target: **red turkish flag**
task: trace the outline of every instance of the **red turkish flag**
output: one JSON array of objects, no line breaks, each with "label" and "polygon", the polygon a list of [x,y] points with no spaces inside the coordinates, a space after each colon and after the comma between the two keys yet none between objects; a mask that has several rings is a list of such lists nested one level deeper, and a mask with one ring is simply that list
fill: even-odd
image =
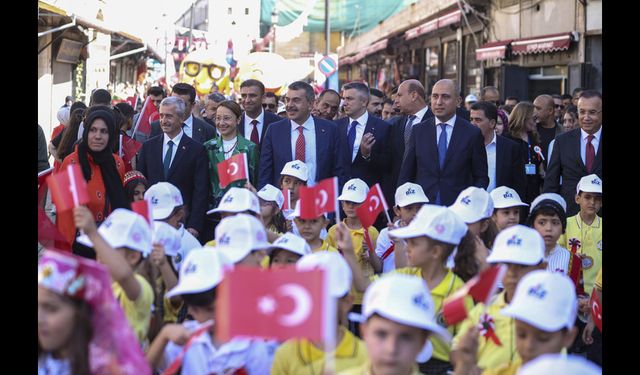
[{"label": "red turkish flag", "polygon": [[52,200],[59,212],[70,210],[75,207],[89,202],[89,198],[87,190],[87,184],[83,176],[79,164],[70,164],[65,170],[60,172],[51,174],[47,179],[48,184],[51,191]]},{"label": "red turkish flag", "polygon": [[284,202],[282,207],[282,211],[288,210],[292,210],[291,206],[291,202],[290,197],[291,199],[290,190],[285,188],[286,189],[282,189],[282,191],[284,198]]},{"label": "red turkish flag", "polygon": [[298,271],[292,267],[276,270],[266,270],[239,266],[228,272],[219,287],[216,308],[216,339],[226,341],[237,336],[258,337],[282,340],[293,338],[305,338],[318,341],[327,340],[330,335],[335,335],[336,319],[336,301],[328,293],[328,282],[324,270]]},{"label": "red turkish flag", "polygon": [[314,219],[325,213],[335,212],[339,212],[337,196],[338,196],[338,181],[337,177],[332,177],[321,181],[312,187],[301,186],[299,190],[300,219]]},{"label": "red turkish flag", "polygon": [[150,97],[147,97],[143,106],[143,108],[134,127],[132,134],[133,136],[138,131],[148,136],[151,132],[151,123],[159,118],[158,112],[154,104],[150,101]]},{"label": "red turkish flag", "polygon": [[363,204],[358,208],[356,210],[357,215],[360,220],[363,227],[367,228],[374,224],[379,214],[388,209],[387,203],[379,183],[376,183],[369,191]]},{"label": "red turkish flag", "polygon": [[122,135],[122,140],[121,144],[122,154],[121,156],[125,164],[125,171],[129,171],[132,170],[131,162],[135,157],[138,151],[142,146],[142,144],[134,139],[126,135]]},{"label": "red turkish flag", "polygon": [[153,220],[151,206],[147,200],[145,199],[139,201],[133,202],[131,203],[131,207],[132,211],[137,213],[145,218],[147,222],[148,222],[150,226]]},{"label": "red turkish flag", "polygon": [[597,328],[602,332],[602,306],[597,294],[595,286],[592,293],[590,301],[591,311],[591,316]]},{"label": "red turkish flag", "polygon": [[131,105],[134,109],[135,110],[136,103],[137,99],[137,96],[130,96],[125,99],[126,102]]},{"label": "red turkish flag", "polygon": [[465,299],[468,297],[466,288],[461,288],[452,295],[445,300],[442,307],[443,315],[447,325],[453,325],[458,323],[462,321],[467,318],[468,312]]},{"label": "red turkish flag", "polygon": [[232,182],[245,179],[245,180],[249,180],[248,162],[246,153],[241,153],[235,155],[224,161],[217,164],[217,170],[221,189],[226,187]]}]

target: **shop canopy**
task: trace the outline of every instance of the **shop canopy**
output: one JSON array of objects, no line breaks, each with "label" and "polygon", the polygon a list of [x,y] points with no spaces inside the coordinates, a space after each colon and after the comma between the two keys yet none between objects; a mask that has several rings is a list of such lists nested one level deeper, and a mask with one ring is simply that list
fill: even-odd
[{"label": "shop canopy", "polygon": [[572,41],[578,41],[578,32],[564,32],[566,33],[553,34],[526,38],[518,39],[512,39],[487,43],[476,49],[476,60],[487,60],[506,57],[506,51],[510,48],[513,55],[541,53],[547,53],[568,50]]},{"label": "shop canopy", "polygon": [[405,40],[409,40],[449,25],[460,21],[462,12],[459,10],[454,11],[431,20],[423,24],[408,30],[405,33]]}]

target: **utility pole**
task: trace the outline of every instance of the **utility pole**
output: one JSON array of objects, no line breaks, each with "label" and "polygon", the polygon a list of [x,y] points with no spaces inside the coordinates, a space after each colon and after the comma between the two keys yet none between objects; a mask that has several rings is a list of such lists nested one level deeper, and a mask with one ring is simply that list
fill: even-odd
[{"label": "utility pole", "polygon": [[195,3],[192,2],[190,12],[190,24],[189,39],[189,43],[188,50],[190,53],[192,49],[193,37],[194,16],[194,7]]},{"label": "utility pole", "polygon": [[[326,42],[325,49],[325,56],[329,56],[330,44],[330,29],[329,8],[329,0],[325,0],[325,38]],[[329,81],[328,76],[325,80],[325,89],[329,89]]]}]

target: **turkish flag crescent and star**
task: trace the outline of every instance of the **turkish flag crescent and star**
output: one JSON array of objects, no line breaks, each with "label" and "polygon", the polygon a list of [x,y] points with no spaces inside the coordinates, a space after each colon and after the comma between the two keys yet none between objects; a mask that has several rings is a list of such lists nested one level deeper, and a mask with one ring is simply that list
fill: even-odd
[{"label": "turkish flag crescent and star", "polygon": [[66,170],[56,173],[51,174],[47,179],[53,202],[59,212],[70,210],[79,205],[89,202],[89,198],[87,190],[87,184],[83,176],[79,164],[70,164]]},{"label": "turkish flag crescent and star", "polygon": [[336,320],[336,301],[328,293],[328,281],[323,270],[299,271],[292,267],[280,270],[264,270],[257,268],[237,267],[225,275],[225,278],[218,288],[218,296],[216,306],[216,336],[218,340],[226,341],[237,336],[256,337],[284,340],[292,338],[306,338],[310,340],[323,341],[335,334]]},{"label": "turkish flag crescent and star", "polygon": [[131,163],[138,151],[142,147],[142,143],[138,142],[134,139],[126,135],[123,135],[121,147],[122,147],[122,158],[125,163],[125,166],[132,170]]},{"label": "turkish flag crescent and star", "polygon": [[595,286],[592,292],[590,302],[591,312],[591,316],[597,328],[602,332],[602,306],[597,294]]},{"label": "turkish flag crescent and star", "polygon": [[236,181],[245,179],[248,180],[249,178],[247,154],[245,153],[239,153],[222,162],[217,164],[217,169],[220,185],[221,188],[225,188],[231,183]]},{"label": "turkish flag crescent and star", "polygon": [[358,208],[356,210],[357,215],[361,222],[363,227],[367,228],[374,224],[379,214],[388,209],[387,203],[379,184],[377,182],[369,191],[363,204]]},{"label": "turkish flag crescent and star", "polygon": [[148,136],[151,132],[151,122],[157,120],[159,115],[156,108],[154,104],[150,102],[150,97],[148,96],[145,101],[140,115],[134,127],[132,134],[132,137],[138,131]]},{"label": "turkish flag crescent and star", "polygon": [[301,186],[299,190],[300,219],[314,219],[325,213],[339,212],[337,196],[338,196],[338,181],[337,177],[332,177],[321,181],[312,187]]}]

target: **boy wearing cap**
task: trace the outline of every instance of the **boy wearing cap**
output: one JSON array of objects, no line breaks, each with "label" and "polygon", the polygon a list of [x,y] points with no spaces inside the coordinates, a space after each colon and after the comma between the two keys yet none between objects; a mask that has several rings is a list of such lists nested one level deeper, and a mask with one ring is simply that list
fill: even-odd
[{"label": "boy wearing cap", "polygon": [[84,232],[76,241],[94,248],[98,261],[106,266],[113,280],[112,287],[114,295],[119,302],[139,342],[145,347],[151,315],[151,305],[153,301],[153,291],[146,279],[133,270],[142,262],[144,255],[149,253],[151,246],[151,235],[149,225],[143,217],[131,211],[124,209],[115,209],[98,228],[91,212],[86,206],[78,206],[73,209],[73,216],[76,228]]},{"label": "boy wearing cap", "polygon": [[260,216],[266,228],[270,231],[280,235],[287,232],[286,220],[281,210],[284,203],[284,196],[281,190],[270,184],[266,184],[261,190],[257,192],[260,204]]},{"label": "boy wearing cap", "polygon": [[269,268],[277,269],[278,268],[284,268],[294,264],[303,256],[311,253],[311,249],[304,239],[292,233],[286,233],[277,239],[270,248],[267,249],[267,253],[269,257]]},{"label": "boy wearing cap", "polygon": [[499,186],[490,193],[494,206],[494,211],[492,217],[499,232],[506,228],[521,223],[521,218],[526,217],[526,212],[520,208],[528,206],[528,204],[522,202],[519,195],[514,189],[504,186]]},{"label": "boy wearing cap", "polygon": [[298,201],[294,210],[286,219],[292,220],[292,232],[304,239],[310,247],[312,252],[324,251],[339,252],[336,248],[324,240],[327,236],[327,232],[326,228],[329,223],[327,216],[323,214],[315,218],[309,219],[304,219],[300,217],[300,205]]},{"label": "boy wearing cap", "polygon": [[[420,208],[429,201],[420,185],[408,182],[396,188],[395,198],[396,206],[393,207],[394,213],[399,218],[394,224],[394,228],[407,226],[413,219]],[[384,228],[380,233],[377,240],[375,252],[380,258],[382,262],[382,272],[385,273],[392,271],[396,268],[395,259],[395,243],[389,238],[389,228]]]},{"label": "boy wearing cap", "polygon": [[379,374],[397,374],[406,375],[420,374],[416,361],[424,362],[431,354],[432,348],[428,339],[433,334],[439,335],[444,341],[449,341],[451,337],[448,331],[434,320],[434,306],[427,284],[421,279],[407,275],[391,273],[385,275],[373,282],[367,290],[364,297],[361,330],[368,352],[368,361],[362,366],[345,372],[344,375]]},{"label": "boy wearing cap", "polygon": [[[568,277],[562,274],[545,270],[537,270],[526,274],[518,284],[513,300],[507,307],[501,310],[502,314],[514,318],[515,322],[515,328],[516,348],[521,360],[494,368],[485,370],[482,374],[516,374],[519,368],[545,354],[556,354],[571,346],[578,332],[574,325],[577,309],[577,302],[574,285]],[[469,374],[475,365],[478,341],[478,331],[477,327],[472,327],[461,339],[459,343],[455,374],[464,375]]]},{"label": "boy wearing cap", "polygon": [[[163,372],[179,356],[192,331],[202,324],[215,318],[216,289],[223,278],[223,265],[215,248],[206,248],[193,249],[188,255],[181,270],[178,285],[167,293],[168,297],[180,296],[185,302],[190,314],[195,320],[187,321],[182,324],[166,324],[153,342],[146,355],[147,360],[156,371]],[[209,329],[192,341],[189,348],[184,354],[180,374],[187,375],[233,373],[268,374],[270,362],[266,346],[262,340],[236,339],[224,343],[214,342],[215,323]]]},{"label": "boy wearing cap", "polygon": [[242,213],[233,216],[224,218],[215,229],[215,249],[224,256],[224,259],[235,265],[241,265],[253,267],[261,267],[261,264],[266,255],[266,251],[271,245],[267,240],[267,233],[262,223],[254,216]]},{"label": "boy wearing cap", "polygon": [[[516,350],[515,328],[513,319],[502,314],[501,310],[506,307],[512,300],[519,281],[529,272],[547,269],[544,260],[544,241],[538,232],[533,229],[520,225],[516,225],[501,232],[496,238],[492,253],[486,261],[492,264],[504,264],[508,267],[503,280],[504,290],[493,297],[487,306],[479,302],[469,313],[467,319],[461,324],[460,329],[453,340],[451,357],[454,365],[457,359],[459,350],[458,346],[462,338],[470,328],[480,325],[483,337],[478,344],[477,351],[477,366],[481,369],[493,368],[518,361],[519,357]],[[494,334],[497,341],[492,338]]]},{"label": "boy wearing cap", "polygon": [[[338,317],[336,327],[335,370],[339,372],[362,365],[366,360],[367,352],[364,343],[338,322],[344,322],[353,303],[353,297],[350,292],[352,281],[352,275],[348,265],[340,254],[329,252],[319,252],[303,256],[296,265],[297,270],[310,270],[319,268],[325,271],[331,283],[329,285],[329,295],[337,300],[337,309]],[[326,352],[332,351],[334,348],[325,348],[322,342],[313,342],[306,339],[292,339],[284,342],[276,351],[271,371],[273,375],[323,374],[325,366],[325,358]]]},{"label": "boy wearing cap", "polygon": [[308,166],[303,162],[299,160],[293,160],[285,164],[280,174],[280,178],[279,183],[280,189],[288,189],[290,192],[290,205],[294,207],[299,198],[299,190],[300,186],[306,186],[309,177]]}]

